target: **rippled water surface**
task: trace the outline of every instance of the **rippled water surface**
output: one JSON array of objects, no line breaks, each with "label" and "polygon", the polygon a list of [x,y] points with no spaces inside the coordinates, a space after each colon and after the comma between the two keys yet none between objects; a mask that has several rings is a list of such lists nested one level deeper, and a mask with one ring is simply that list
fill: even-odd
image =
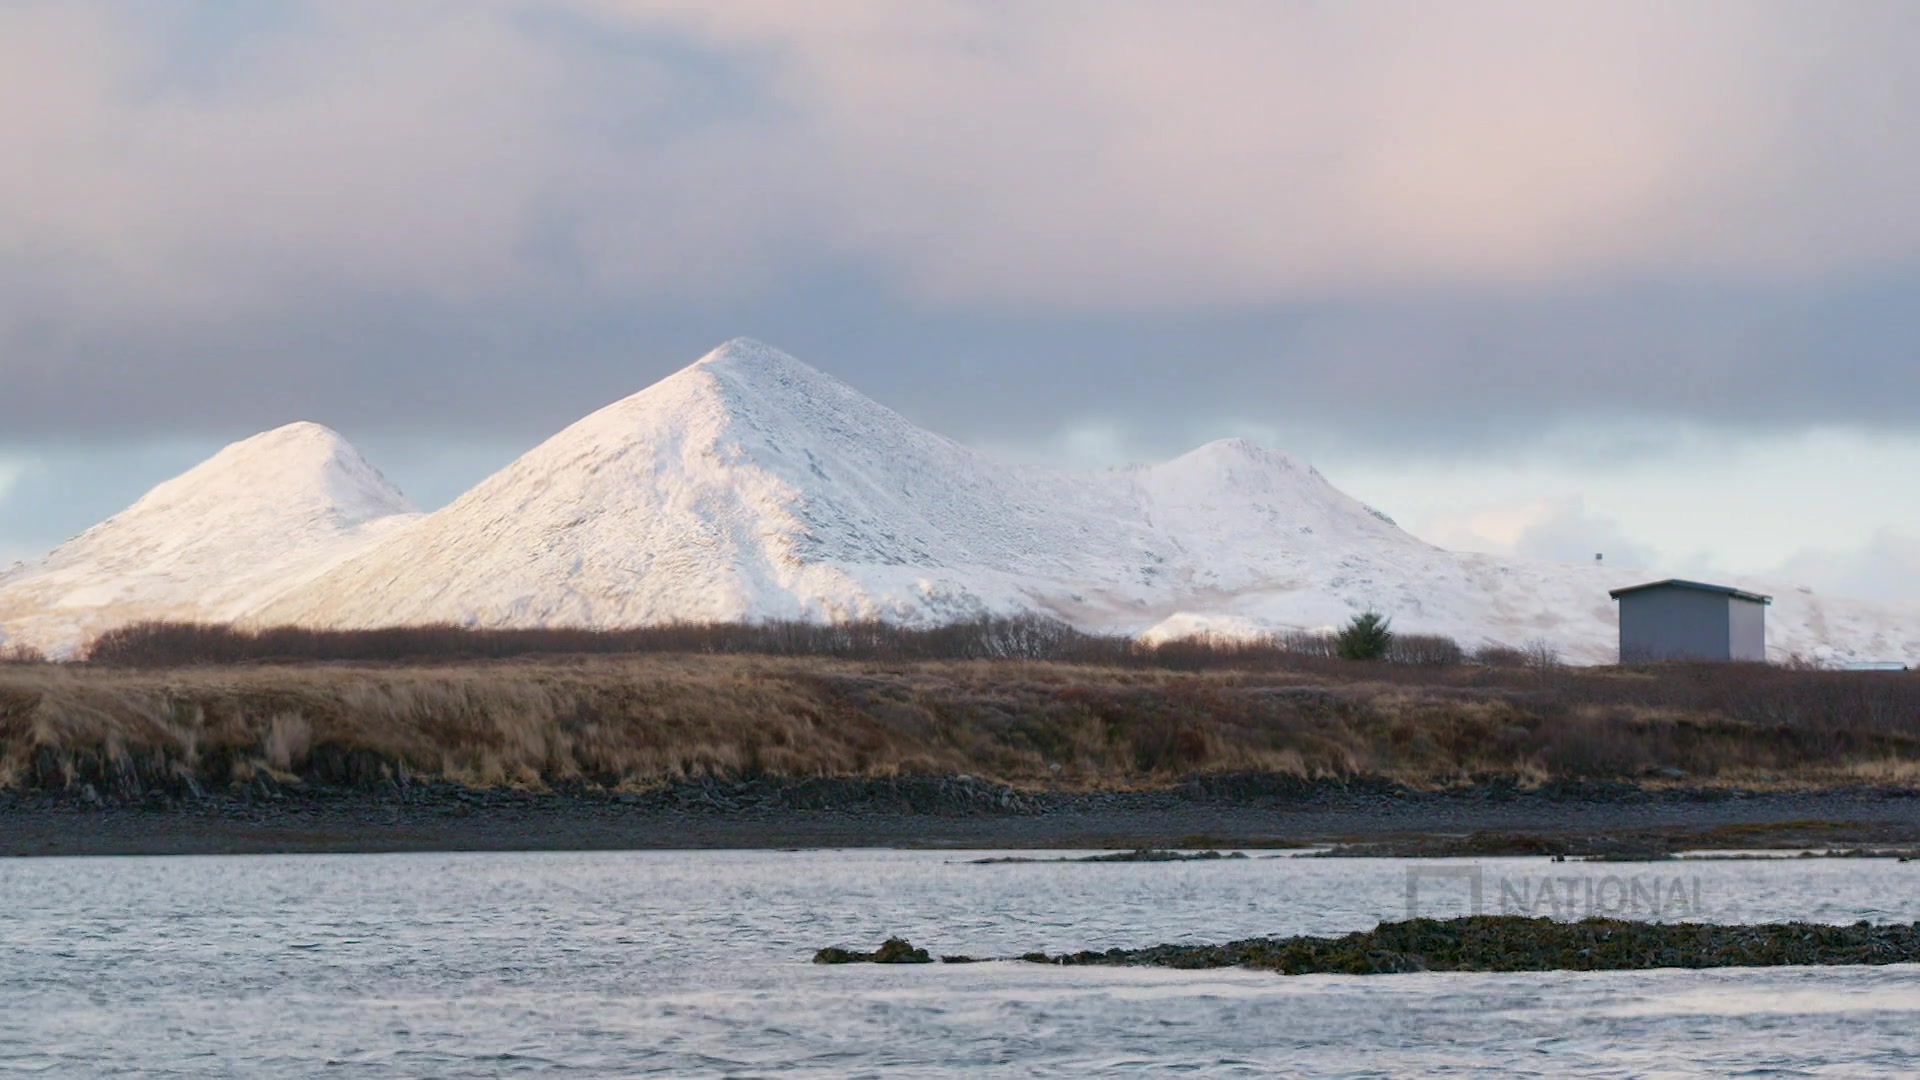
[{"label": "rippled water surface", "polygon": [[[1491,1068],[1532,1075],[1898,1075],[1920,1072],[1920,968],[1861,968],[1353,977],[1046,967],[1011,962],[968,966],[816,967],[807,961],[821,944],[872,945],[893,932],[938,951],[983,955],[1359,929],[1408,914],[1408,866],[1478,868],[1483,908],[1569,914],[1661,904],[1667,917],[1920,920],[1920,864],[1854,860],[1578,865],[1519,859],[1419,865],[1392,860],[1257,859],[1171,864],[968,865],[972,854],[854,851],[332,856],[0,861],[0,1073],[193,1076],[842,1075],[1020,1074],[1071,1075],[1176,1069],[1206,1075],[1463,1075]],[[1458,914],[1470,903],[1472,880],[1435,874],[1415,883],[1422,914]]]}]

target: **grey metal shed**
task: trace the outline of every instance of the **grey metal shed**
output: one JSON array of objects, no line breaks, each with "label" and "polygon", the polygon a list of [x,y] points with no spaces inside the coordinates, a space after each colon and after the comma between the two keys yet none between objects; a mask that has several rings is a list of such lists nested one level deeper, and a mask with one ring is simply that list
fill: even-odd
[{"label": "grey metal shed", "polygon": [[1726,586],[1676,579],[1665,580],[1612,590],[1609,595],[1619,603],[1619,655],[1622,663],[1668,660],[1765,662],[1765,607],[1773,602],[1771,597]]}]

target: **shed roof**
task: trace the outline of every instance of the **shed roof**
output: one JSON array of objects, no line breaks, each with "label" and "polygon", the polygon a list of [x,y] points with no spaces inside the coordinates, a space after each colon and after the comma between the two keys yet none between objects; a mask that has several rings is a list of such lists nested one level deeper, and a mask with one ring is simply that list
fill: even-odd
[{"label": "shed roof", "polygon": [[1707,592],[1763,604],[1771,604],[1772,597],[1731,587],[1680,579],[1665,579],[1659,581],[1611,590],[1609,596],[1616,600],[1626,595],[1662,588],[1679,588]]}]

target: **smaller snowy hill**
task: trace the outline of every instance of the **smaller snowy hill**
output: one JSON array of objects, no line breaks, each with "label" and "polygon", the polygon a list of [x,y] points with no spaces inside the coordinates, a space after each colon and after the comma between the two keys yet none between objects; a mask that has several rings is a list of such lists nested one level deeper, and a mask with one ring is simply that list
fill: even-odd
[{"label": "smaller snowy hill", "polygon": [[295,423],[234,443],[187,472],[157,486],[130,507],[35,560],[0,575],[0,644],[24,644],[54,655],[68,655],[104,629],[146,619],[234,620],[286,589],[308,580],[369,542],[418,517],[406,499],[340,435],[316,423]]}]

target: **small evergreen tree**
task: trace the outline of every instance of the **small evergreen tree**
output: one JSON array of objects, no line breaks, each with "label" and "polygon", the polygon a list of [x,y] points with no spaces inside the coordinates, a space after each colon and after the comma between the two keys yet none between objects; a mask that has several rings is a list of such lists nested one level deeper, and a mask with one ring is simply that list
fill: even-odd
[{"label": "small evergreen tree", "polygon": [[1342,659],[1363,661],[1382,660],[1387,657],[1394,636],[1390,628],[1390,618],[1370,610],[1356,616],[1337,634],[1336,651]]}]

